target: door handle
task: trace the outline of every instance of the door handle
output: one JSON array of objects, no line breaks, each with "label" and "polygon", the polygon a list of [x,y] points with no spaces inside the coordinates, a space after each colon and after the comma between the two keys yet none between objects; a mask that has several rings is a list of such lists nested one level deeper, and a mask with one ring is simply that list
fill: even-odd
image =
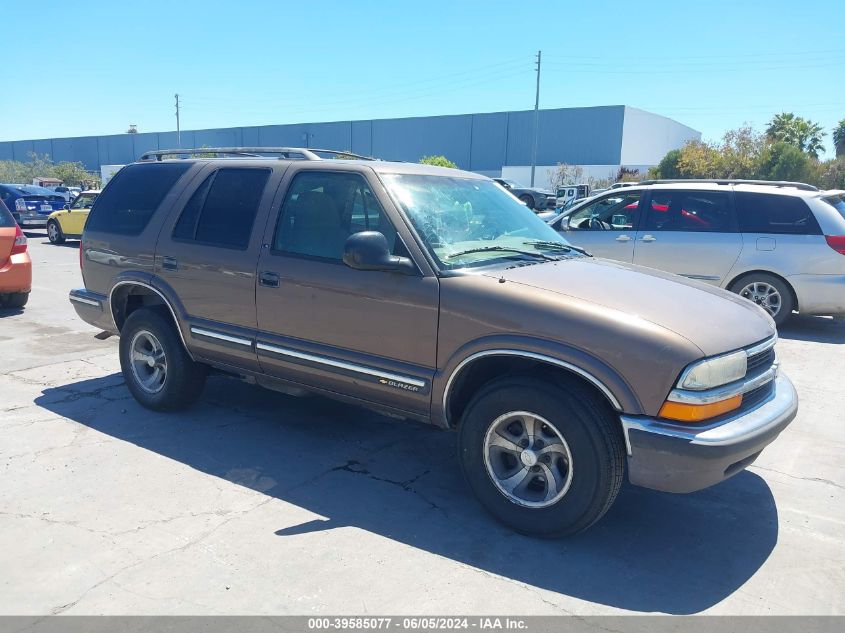
[{"label": "door handle", "polygon": [[627,242],[631,240],[630,236],[626,235],[620,235],[616,238],[616,241],[623,242]]},{"label": "door handle", "polygon": [[652,235],[648,234],[644,236],[643,235],[642,240],[644,242],[652,242],[656,241],[656,238]]},{"label": "door handle", "polygon": [[173,257],[168,256],[164,256],[162,260],[162,268],[165,270],[174,271],[178,270],[178,264],[177,260]]},{"label": "door handle", "polygon": [[266,271],[259,274],[259,284],[266,287],[271,287],[275,288],[279,286],[279,275],[275,273]]}]

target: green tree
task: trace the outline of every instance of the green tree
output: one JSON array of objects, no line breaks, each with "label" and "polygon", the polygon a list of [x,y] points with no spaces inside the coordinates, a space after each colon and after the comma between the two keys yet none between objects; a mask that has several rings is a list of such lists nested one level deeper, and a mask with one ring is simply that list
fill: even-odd
[{"label": "green tree", "polygon": [[458,165],[442,155],[423,156],[418,163],[422,164],[458,169]]},{"label": "green tree", "polygon": [[673,149],[666,154],[656,167],[649,171],[649,177],[659,179],[678,179],[683,177],[679,167],[679,163],[682,153],[680,149]]},{"label": "green tree", "polygon": [[758,176],[764,180],[806,181],[810,179],[811,171],[811,159],[798,148],[791,144],[780,141],[765,148],[760,157],[760,164],[758,170]]},{"label": "green tree", "polygon": [[842,119],[834,129],[832,135],[837,158],[845,156],[845,119]]},{"label": "green tree", "polygon": [[807,119],[797,116],[790,112],[784,112],[774,116],[767,126],[766,135],[773,142],[785,142],[795,146],[800,150],[817,159],[819,154],[825,150],[821,140],[826,134],[820,124]]}]

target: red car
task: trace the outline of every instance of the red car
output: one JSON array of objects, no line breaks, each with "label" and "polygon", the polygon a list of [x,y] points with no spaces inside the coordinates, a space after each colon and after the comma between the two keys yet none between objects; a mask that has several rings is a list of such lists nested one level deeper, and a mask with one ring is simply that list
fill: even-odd
[{"label": "red car", "polygon": [[27,239],[5,205],[0,200],[0,308],[21,308],[26,304],[31,290],[32,276],[31,260],[28,251]]}]

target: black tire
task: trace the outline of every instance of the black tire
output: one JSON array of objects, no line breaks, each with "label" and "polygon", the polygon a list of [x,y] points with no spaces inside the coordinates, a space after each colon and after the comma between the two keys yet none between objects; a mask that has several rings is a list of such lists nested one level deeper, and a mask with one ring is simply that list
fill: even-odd
[{"label": "black tire", "polygon": [[[121,329],[119,351],[121,368],[127,387],[138,402],[145,407],[158,411],[172,411],[186,408],[195,402],[202,392],[207,374],[206,367],[191,360],[184,347],[174,324],[165,312],[153,308],[136,310],[129,315]],[[131,355],[132,346],[138,336],[147,337],[150,333],[159,344],[166,363],[163,382],[157,391],[152,392],[142,384],[138,371],[134,370]]]},{"label": "black tire", "polygon": [[11,293],[0,295],[0,305],[6,308],[15,309],[23,308],[27,304],[29,296],[28,292],[23,293]]},{"label": "black tire", "polygon": [[[469,485],[486,509],[496,518],[517,532],[538,537],[557,537],[571,535],[588,528],[605,514],[617,496],[623,480],[625,453],[620,424],[612,410],[588,388],[573,383],[559,385],[536,378],[506,378],[493,380],[480,390],[470,402],[460,423],[458,444],[461,467]],[[553,425],[564,439],[571,454],[571,478],[568,489],[559,500],[545,507],[526,507],[513,501],[495,484],[485,461],[485,439],[494,421],[513,411],[527,411],[540,416]]]},{"label": "black tire", "polygon": [[535,209],[535,202],[533,197],[527,194],[524,194],[518,198],[525,203],[530,209]]},{"label": "black tire", "polygon": [[[59,245],[64,243],[66,239],[62,231],[60,224],[55,219],[50,219],[47,223],[46,228],[49,241],[53,244]],[[55,229],[51,232],[51,228]]]},{"label": "black tire", "polygon": [[775,289],[780,297],[780,307],[776,314],[771,314],[771,311],[767,309],[778,327],[785,323],[792,315],[795,305],[792,290],[782,279],[774,275],[765,273],[753,273],[744,276],[737,280],[730,286],[729,290],[759,304],[761,301],[755,301],[754,296],[743,295],[743,290],[756,283],[765,284]]}]

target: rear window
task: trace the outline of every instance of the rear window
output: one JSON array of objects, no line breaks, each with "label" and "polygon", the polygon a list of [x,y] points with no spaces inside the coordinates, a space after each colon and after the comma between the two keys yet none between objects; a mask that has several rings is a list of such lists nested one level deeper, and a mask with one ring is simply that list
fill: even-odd
[{"label": "rear window", "polygon": [[270,173],[267,169],[226,168],[218,170],[208,177],[191,197],[184,209],[174,229],[173,235],[174,239],[194,241],[211,245],[242,249],[247,247],[262,194]]},{"label": "rear window", "polygon": [[165,163],[135,164],[122,168],[112,179],[96,200],[86,224],[86,230],[125,235],[138,235],[145,229],[151,218],[167,194],[179,178],[191,167],[191,163]]},{"label": "rear window", "polygon": [[735,192],[735,202],[740,231],[746,233],[790,234],[821,235],[821,230],[815,217],[809,207],[801,198],[793,196],[743,192]]},{"label": "rear window", "polygon": [[16,223],[13,217],[1,199],[0,202],[0,228],[11,228],[15,227]]},{"label": "rear window", "polygon": [[837,209],[844,219],[845,217],[845,198],[842,196],[832,196],[830,197],[823,198],[823,202],[824,202]]}]

